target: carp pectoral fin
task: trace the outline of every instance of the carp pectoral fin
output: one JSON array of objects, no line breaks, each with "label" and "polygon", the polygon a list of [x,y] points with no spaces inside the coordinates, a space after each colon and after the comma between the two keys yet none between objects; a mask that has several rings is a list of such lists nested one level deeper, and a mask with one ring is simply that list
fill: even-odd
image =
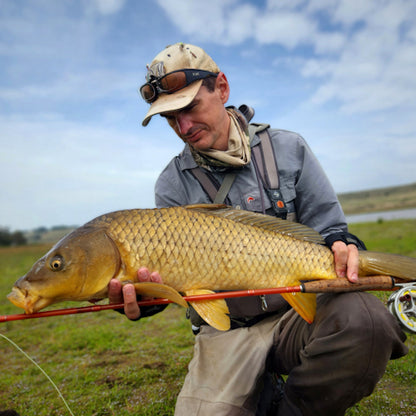
[{"label": "carp pectoral fin", "polygon": [[[228,307],[224,299],[218,299],[216,300],[194,301],[189,302],[195,310],[205,322],[216,329],[221,331],[225,331],[230,329],[230,323],[229,312]],[[184,292],[188,296],[208,294],[216,293],[210,290],[192,290]]]},{"label": "carp pectoral fin", "polygon": [[181,295],[173,288],[169,286],[163,284],[150,282],[142,282],[140,283],[133,283],[136,290],[136,293],[145,296],[156,298],[165,298],[186,308],[189,307],[187,303]]},{"label": "carp pectoral fin", "polygon": [[314,321],[315,316],[316,312],[316,294],[312,293],[287,293],[282,295],[284,298],[303,319],[310,324]]}]

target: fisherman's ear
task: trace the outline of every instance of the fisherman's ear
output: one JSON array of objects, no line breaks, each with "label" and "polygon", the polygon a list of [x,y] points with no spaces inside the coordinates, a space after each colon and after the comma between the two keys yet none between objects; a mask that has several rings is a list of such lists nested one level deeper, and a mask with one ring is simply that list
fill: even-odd
[{"label": "fisherman's ear", "polygon": [[230,93],[230,89],[228,81],[224,73],[220,72],[217,77],[216,79],[216,83],[215,87],[218,93],[223,104],[224,104],[228,101]]}]

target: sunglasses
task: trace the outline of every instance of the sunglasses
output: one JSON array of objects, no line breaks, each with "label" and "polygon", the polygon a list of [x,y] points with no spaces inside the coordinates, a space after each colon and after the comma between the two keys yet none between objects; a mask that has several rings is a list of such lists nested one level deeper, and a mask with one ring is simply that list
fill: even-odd
[{"label": "sunglasses", "polygon": [[141,86],[139,91],[142,97],[147,103],[151,103],[155,101],[161,93],[171,94],[190,85],[192,82],[212,76],[218,77],[216,76],[219,74],[208,71],[195,69],[183,69],[179,70],[173,71],[159,78],[151,75],[147,83]]}]

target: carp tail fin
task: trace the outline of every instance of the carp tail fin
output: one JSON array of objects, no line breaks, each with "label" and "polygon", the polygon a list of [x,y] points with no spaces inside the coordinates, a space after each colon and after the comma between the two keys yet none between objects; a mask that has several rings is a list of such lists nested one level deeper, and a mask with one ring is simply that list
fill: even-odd
[{"label": "carp tail fin", "polygon": [[368,275],[375,274],[386,275],[412,281],[416,280],[416,258],[414,258],[396,254],[384,253],[368,251],[359,251],[360,263],[360,274]]},{"label": "carp tail fin", "polygon": [[[230,323],[229,312],[228,307],[224,299],[217,299],[215,300],[191,301],[189,302],[201,318],[207,323],[211,326],[218,330],[223,331],[230,329]],[[200,295],[207,294],[216,293],[210,290],[189,290],[184,293],[188,296]]]}]

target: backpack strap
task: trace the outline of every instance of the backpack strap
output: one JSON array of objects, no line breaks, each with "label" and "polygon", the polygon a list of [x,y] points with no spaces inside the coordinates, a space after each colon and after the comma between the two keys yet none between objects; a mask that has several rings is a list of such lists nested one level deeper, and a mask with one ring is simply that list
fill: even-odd
[{"label": "backpack strap", "polygon": [[231,172],[227,174],[226,174],[220,187],[213,201],[214,204],[223,204],[228,194],[236,176],[236,172]]},{"label": "backpack strap", "polygon": [[252,148],[252,153],[254,156],[259,168],[259,172],[263,183],[267,185],[267,188],[272,189],[279,189],[279,177],[276,164],[275,162],[274,153],[269,134],[267,129],[257,132],[260,139],[260,145]]},{"label": "backpack strap", "polygon": [[190,169],[190,171],[193,175],[199,182],[203,189],[211,200],[212,201],[214,201],[217,195],[219,187],[219,186],[216,180],[214,183],[214,178],[210,177],[207,173],[198,166],[197,167]]},{"label": "backpack strap", "polygon": [[268,197],[271,201],[273,210],[276,216],[286,220],[288,211],[280,190],[280,184],[277,163],[270,135],[267,127],[256,132],[260,139],[260,145],[252,147],[252,152],[254,161],[257,165],[257,169]]},{"label": "backpack strap", "polygon": [[231,202],[227,200],[227,196],[236,176],[236,172],[231,172],[226,174],[220,186],[217,180],[202,169],[199,166],[194,168],[190,169],[190,171],[193,175],[199,182],[203,189],[214,204],[221,204],[226,203],[231,206]]}]

